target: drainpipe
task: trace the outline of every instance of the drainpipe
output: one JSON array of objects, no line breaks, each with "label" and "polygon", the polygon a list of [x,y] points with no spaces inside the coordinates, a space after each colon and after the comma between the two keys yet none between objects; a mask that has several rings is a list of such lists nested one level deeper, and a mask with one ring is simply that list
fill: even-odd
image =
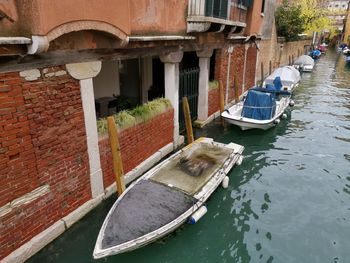
[{"label": "drainpipe", "polygon": [[35,54],[42,53],[47,51],[49,47],[49,41],[47,37],[45,36],[32,36],[32,41],[31,45],[27,45],[28,49],[27,53],[30,54]]},{"label": "drainpipe", "polygon": [[30,45],[32,42],[33,41],[29,38],[23,37],[0,37],[0,45],[14,45],[23,44]]},{"label": "drainpipe", "polygon": [[27,54],[35,54],[44,52],[48,50],[49,46],[49,42],[46,36],[32,36],[30,40],[30,38],[22,37],[0,37],[0,45],[27,45],[28,51],[27,49]]},{"label": "drainpipe", "polygon": [[233,46],[229,46],[228,51],[227,49],[228,55],[228,64],[226,80],[226,84],[225,101],[225,105],[229,104],[228,103],[228,97],[229,81],[230,75],[231,59],[231,55],[233,51],[234,47]]},{"label": "drainpipe", "polygon": [[170,35],[162,35],[160,36],[131,36],[129,37],[129,41],[154,41],[179,40],[195,40],[196,38],[197,37],[190,36]]}]

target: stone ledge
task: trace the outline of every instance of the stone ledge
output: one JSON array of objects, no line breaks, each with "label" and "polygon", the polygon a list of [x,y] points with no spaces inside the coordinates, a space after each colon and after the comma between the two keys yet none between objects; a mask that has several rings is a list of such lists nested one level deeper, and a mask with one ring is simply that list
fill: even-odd
[{"label": "stone ledge", "polygon": [[63,220],[59,220],[51,226],[42,232],[31,239],[31,240],[14,251],[6,257],[2,259],[1,263],[20,263],[24,262],[44,247],[51,242],[65,231],[65,225]]},{"label": "stone ledge", "polygon": [[95,198],[90,200],[72,212],[68,215],[62,218],[63,223],[64,222],[66,230],[67,229],[71,227],[71,226],[82,218],[89,212],[102,202],[104,195],[103,193]]},{"label": "stone ledge", "polygon": [[13,208],[14,208],[30,203],[43,196],[50,192],[50,188],[49,185],[43,185],[24,195],[18,198],[17,198],[1,207],[0,208],[0,218],[5,215],[11,212]]}]

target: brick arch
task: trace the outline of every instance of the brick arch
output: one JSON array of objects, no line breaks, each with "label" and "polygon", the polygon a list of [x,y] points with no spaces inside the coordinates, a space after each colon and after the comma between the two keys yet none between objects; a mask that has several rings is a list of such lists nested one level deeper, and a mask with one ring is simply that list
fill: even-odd
[{"label": "brick arch", "polygon": [[66,34],[73,32],[88,30],[93,30],[105,32],[119,39],[126,44],[128,41],[128,37],[126,33],[120,29],[108,23],[100,21],[85,20],[81,20],[79,21],[74,21],[66,23],[63,24],[56,27],[49,32],[47,33],[46,37],[49,42],[50,42],[63,35]]}]

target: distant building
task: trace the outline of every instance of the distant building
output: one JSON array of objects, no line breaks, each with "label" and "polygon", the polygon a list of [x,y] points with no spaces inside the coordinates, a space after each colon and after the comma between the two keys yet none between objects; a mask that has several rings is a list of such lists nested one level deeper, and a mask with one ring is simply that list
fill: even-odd
[{"label": "distant building", "polygon": [[329,1],[327,6],[328,12],[328,17],[334,21],[334,25],[336,29],[340,32],[342,32],[344,28],[345,20],[347,14],[347,10],[349,5],[349,1],[347,0],[338,0],[336,1]]},{"label": "distant building", "polygon": [[347,43],[349,46],[350,44],[350,6],[348,6],[347,14],[345,20],[345,26],[343,30],[342,42]]}]

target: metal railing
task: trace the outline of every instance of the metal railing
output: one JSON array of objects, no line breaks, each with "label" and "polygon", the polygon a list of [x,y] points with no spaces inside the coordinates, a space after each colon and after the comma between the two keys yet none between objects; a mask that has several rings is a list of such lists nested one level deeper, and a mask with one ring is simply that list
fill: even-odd
[{"label": "metal railing", "polygon": [[199,73],[200,69],[197,67],[191,68],[180,71],[179,92],[179,128],[182,133],[185,129],[185,121],[183,111],[182,100],[185,95],[188,99],[189,107],[190,107],[191,119],[194,120],[197,118],[198,97],[199,81]]},{"label": "metal railing", "polygon": [[228,20],[234,20],[241,21],[236,14],[245,13],[248,8],[253,4],[253,0],[189,0],[188,13],[189,16],[201,16],[218,18]]}]

